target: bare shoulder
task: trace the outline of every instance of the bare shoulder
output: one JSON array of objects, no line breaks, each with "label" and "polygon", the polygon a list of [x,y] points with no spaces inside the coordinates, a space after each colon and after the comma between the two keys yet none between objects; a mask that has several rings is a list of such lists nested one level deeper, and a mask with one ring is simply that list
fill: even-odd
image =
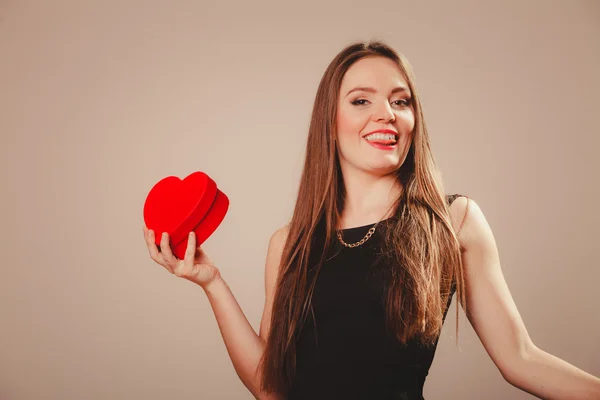
[{"label": "bare shoulder", "polygon": [[461,248],[466,250],[475,243],[479,241],[484,240],[491,235],[489,227],[482,210],[474,199],[461,195],[454,200],[450,207],[451,220],[454,228],[457,233]]},{"label": "bare shoulder", "polygon": [[281,245],[282,246],[285,242],[289,233],[289,224],[286,224],[278,229],[271,235],[270,242],[271,243],[277,246]]},{"label": "bare shoulder", "polygon": [[277,282],[282,255],[289,231],[289,224],[286,225],[276,230],[270,237],[266,258],[264,275],[265,291],[265,302],[259,330],[259,336],[266,341],[270,327],[272,305]]},{"label": "bare shoulder", "polygon": [[460,227],[464,222],[467,212],[467,208],[473,200],[461,195],[456,198],[449,207],[451,219],[455,232],[459,232]]},{"label": "bare shoulder", "polygon": [[277,277],[277,273],[286,241],[289,231],[289,224],[286,225],[278,229],[271,235],[268,248],[265,269],[265,277],[267,280],[267,286],[273,285]]}]

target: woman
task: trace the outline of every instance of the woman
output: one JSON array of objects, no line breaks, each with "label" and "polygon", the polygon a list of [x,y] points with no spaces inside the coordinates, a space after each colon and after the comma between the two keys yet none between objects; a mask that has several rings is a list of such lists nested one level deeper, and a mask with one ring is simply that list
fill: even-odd
[{"label": "woman", "polygon": [[265,269],[266,300],[258,336],[254,331],[216,267],[190,234],[186,256],[180,261],[171,254],[166,234],[161,240],[162,254],[154,243],[153,233],[143,227],[151,258],[175,275],[194,281],[206,291],[238,377],[257,399],[422,399],[423,386],[451,300],[454,293],[495,365],[509,383],[543,399],[600,399],[600,380],[537,348],[530,339],[504,280],[493,235],[477,203],[461,195],[446,196],[432,152],[412,69],[404,56],[383,42],[355,43],[342,50],[328,66],[318,88],[309,130],[305,162],[292,221],[274,233],[270,240]]}]

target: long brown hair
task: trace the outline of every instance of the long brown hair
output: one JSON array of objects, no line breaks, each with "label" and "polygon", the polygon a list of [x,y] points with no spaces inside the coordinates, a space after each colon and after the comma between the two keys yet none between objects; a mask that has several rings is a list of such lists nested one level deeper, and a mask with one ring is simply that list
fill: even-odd
[{"label": "long brown hair", "polygon": [[[385,247],[394,267],[389,275],[386,299],[386,312],[388,327],[398,341],[404,344],[410,339],[417,337],[425,345],[434,344],[441,331],[446,306],[454,286],[460,302],[466,312],[463,271],[460,246],[452,225],[440,173],[433,156],[412,69],[405,56],[381,41],[356,42],[343,49],[331,62],[324,73],[317,90],[308,135],[305,160],[296,202],[281,260],[273,304],[271,322],[264,353],[257,371],[262,371],[261,390],[286,394],[295,376],[297,331],[312,308],[312,295],[316,277],[335,235],[345,198],[345,190],[335,144],[337,103],[343,76],[351,65],[362,58],[375,56],[386,57],[397,63],[405,78],[412,94],[415,119],[412,143],[405,161],[395,174],[404,189],[395,204],[394,222],[390,228],[385,230]],[[308,282],[309,256],[312,251],[320,251],[318,264],[315,278]],[[311,248],[319,226],[324,227],[324,247],[317,249]],[[456,331],[458,340],[458,306]]]}]

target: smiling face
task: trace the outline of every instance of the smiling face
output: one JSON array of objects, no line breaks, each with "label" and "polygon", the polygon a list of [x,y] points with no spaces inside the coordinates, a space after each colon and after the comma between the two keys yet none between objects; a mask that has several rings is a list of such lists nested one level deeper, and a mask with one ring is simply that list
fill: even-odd
[{"label": "smiling face", "polygon": [[[380,175],[388,174],[398,169],[403,163],[410,148],[415,120],[409,87],[398,65],[389,58],[376,56],[363,58],[354,63],[346,72],[342,80],[338,101],[337,122],[337,149],[342,170],[357,169]],[[394,139],[390,140],[388,134],[382,133],[369,137],[370,133],[379,130],[387,130],[394,133]]]}]

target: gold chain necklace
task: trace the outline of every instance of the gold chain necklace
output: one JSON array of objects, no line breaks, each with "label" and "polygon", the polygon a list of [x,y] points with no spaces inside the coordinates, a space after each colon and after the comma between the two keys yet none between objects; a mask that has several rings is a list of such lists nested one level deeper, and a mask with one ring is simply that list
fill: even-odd
[{"label": "gold chain necklace", "polygon": [[374,233],[376,229],[376,228],[380,221],[378,221],[374,226],[370,228],[366,235],[359,241],[355,243],[349,244],[347,243],[343,240],[341,230],[337,230],[337,236],[342,245],[346,247],[351,248],[357,247],[365,243]]}]

